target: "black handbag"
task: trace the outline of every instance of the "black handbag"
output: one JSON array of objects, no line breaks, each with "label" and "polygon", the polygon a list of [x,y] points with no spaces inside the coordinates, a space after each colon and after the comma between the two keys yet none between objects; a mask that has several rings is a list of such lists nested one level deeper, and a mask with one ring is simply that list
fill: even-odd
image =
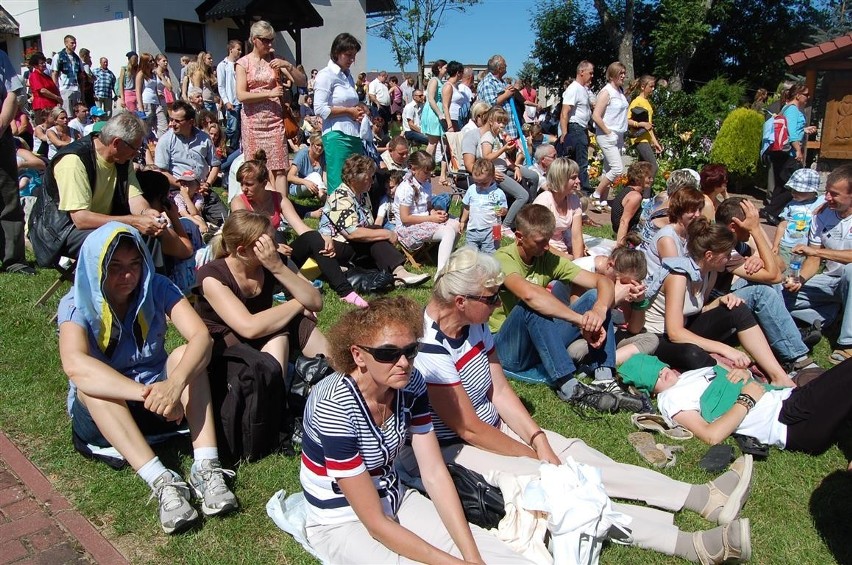
[{"label": "black handbag", "polygon": [[496,528],[500,521],[505,515],[505,504],[502,492],[499,488],[486,482],[482,475],[465,467],[450,462],[447,467],[456,488],[467,521],[471,523],[486,529]]},{"label": "black handbag", "polygon": [[319,354],[313,357],[299,355],[293,365],[293,369],[289,371],[285,380],[287,410],[288,420],[287,425],[292,444],[300,444],[302,436],[302,422],[308,396],[312,388],[323,379],[334,372],[325,355]]},{"label": "black handbag", "polygon": [[352,265],[347,269],[346,276],[355,291],[360,294],[378,293],[387,292],[394,289],[394,276],[389,272],[384,270],[368,269]]}]

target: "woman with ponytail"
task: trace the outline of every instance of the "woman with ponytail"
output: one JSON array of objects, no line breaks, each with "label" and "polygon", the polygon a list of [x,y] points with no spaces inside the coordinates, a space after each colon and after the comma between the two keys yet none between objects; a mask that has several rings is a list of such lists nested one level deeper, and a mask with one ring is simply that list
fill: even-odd
[{"label": "woman with ponytail", "polygon": [[[711,353],[723,357],[735,368],[748,368],[751,364],[751,355],[773,384],[792,386],[792,382],[774,356],[764,335],[751,312],[740,298],[733,294],[724,295],[708,304],[707,299],[716,281],[717,273],[724,270],[736,241],[735,236],[727,226],[710,223],[706,218],[700,217],[692,221],[687,228],[686,256],[662,259],[662,267],[649,283],[645,328],[659,336],[659,343],[656,354],[662,361],[682,370],[690,370],[717,365]],[[723,342],[735,333],[747,354]]]},{"label": "woman with ponytail", "polygon": [[266,154],[261,148],[254,154],[253,159],[242,163],[236,175],[243,192],[231,201],[232,210],[246,210],[259,213],[269,218],[278,252],[289,258],[300,268],[310,257],[315,261],[329,284],[342,300],[358,307],[366,307],[367,303],[355,291],[342,271],[333,251],[327,251],[325,238],[317,231],[310,229],[302,221],[300,227],[293,226],[299,234],[289,245],[285,243],[285,231],[280,230],[285,207],[293,208],[291,202],[274,189],[270,183],[270,173],[266,166]]}]

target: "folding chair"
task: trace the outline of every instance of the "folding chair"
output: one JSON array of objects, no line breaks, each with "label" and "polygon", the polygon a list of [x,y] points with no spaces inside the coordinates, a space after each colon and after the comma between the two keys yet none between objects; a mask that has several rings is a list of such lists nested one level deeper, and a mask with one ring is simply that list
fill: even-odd
[{"label": "folding chair", "polygon": [[[398,247],[402,252],[406,259],[406,263],[415,269],[421,269],[421,265],[424,261],[423,256],[428,258],[428,254],[436,242],[427,242],[422,246],[414,250],[408,249],[402,242],[398,242]],[[421,261],[417,261],[419,257]]]}]

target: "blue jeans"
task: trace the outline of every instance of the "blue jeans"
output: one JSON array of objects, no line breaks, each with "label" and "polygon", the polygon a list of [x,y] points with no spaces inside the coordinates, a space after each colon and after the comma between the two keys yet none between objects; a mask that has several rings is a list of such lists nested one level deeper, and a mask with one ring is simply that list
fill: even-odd
[{"label": "blue jeans", "polygon": [[732,292],[737,296],[743,299],[746,305],[751,311],[765,335],[769,344],[781,361],[793,361],[808,353],[807,346],[802,342],[801,335],[776,288],[766,284],[752,284],[740,278],[732,287]]},{"label": "blue jeans", "polygon": [[241,133],[240,117],[241,107],[235,105],[233,110],[225,110],[225,136],[228,141],[228,145],[232,152],[239,149]]},{"label": "blue jeans", "polygon": [[484,229],[468,229],[466,232],[466,243],[481,252],[489,254],[493,254],[496,250],[495,240],[492,228],[488,228]]},{"label": "blue jeans", "polygon": [[[563,377],[573,377],[576,367],[567,350],[568,345],[582,337],[579,327],[564,320],[547,317],[533,310],[525,303],[519,302],[512,310],[495,336],[495,346],[503,366],[510,371],[524,371],[542,362],[552,387]],[[603,327],[606,331],[606,340],[600,349],[591,349],[588,358],[588,365],[593,369],[600,367],[615,367],[615,338],[610,312],[604,320]],[[596,290],[588,290],[570,307],[574,311],[581,314],[591,309],[597,298]],[[567,305],[569,296],[569,289],[562,282],[557,281],[552,284],[551,293]]]},{"label": "blue jeans", "polygon": [[818,274],[809,279],[795,295],[789,293],[785,291],[784,295],[788,309],[796,318],[811,324],[817,321],[827,324],[834,320],[838,314],[842,316],[841,330],[837,341],[838,345],[845,347],[852,346],[852,284],[852,263],[843,266],[842,276],[832,276],[824,274]]},{"label": "blue jeans", "polygon": [[567,140],[569,145],[575,147],[575,160],[578,164],[582,190],[587,194],[591,194],[592,190],[590,186],[588,174],[588,156],[589,138],[587,128],[575,123],[569,123]]},{"label": "blue jeans", "polygon": [[405,132],[404,133],[404,137],[409,141],[415,144],[424,145],[428,145],[428,138],[422,133],[410,130]]}]

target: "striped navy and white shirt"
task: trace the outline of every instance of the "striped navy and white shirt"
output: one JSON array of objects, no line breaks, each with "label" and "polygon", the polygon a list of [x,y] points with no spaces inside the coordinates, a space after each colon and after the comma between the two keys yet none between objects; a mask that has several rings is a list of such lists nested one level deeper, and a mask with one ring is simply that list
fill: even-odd
[{"label": "striped navy and white shirt", "polygon": [[385,513],[393,517],[398,510],[404,492],[393,466],[394,461],[404,444],[408,433],[421,434],[432,431],[425,381],[417,370],[412,370],[411,378],[407,386],[395,394],[393,412],[381,428],[375,424],[365,400],[352,377],[338,372],[323,380],[311,391],[305,411],[300,478],[305,497],[308,503],[307,525],[344,523],[359,520],[337,484],[337,479],[355,476],[367,471],[371,476]]},{"label": "striped navy and white shirt", "polygon": [[[493,336],[485,324],[468,325],[464,330],[461,337],[457,339],[450,338],[441,331],[437,323],[424,313],[424,322],[425,334],[422,340],[420,350],[415,360],[415,367],[424,377],[428,386],[462,386],[480,420],[498,428],[501,419],[491,398],[493,388],[488,356],[494,349]],[[432,419],[439,442],[443,445],[460,441],[457,435],[432,411]]]}]

